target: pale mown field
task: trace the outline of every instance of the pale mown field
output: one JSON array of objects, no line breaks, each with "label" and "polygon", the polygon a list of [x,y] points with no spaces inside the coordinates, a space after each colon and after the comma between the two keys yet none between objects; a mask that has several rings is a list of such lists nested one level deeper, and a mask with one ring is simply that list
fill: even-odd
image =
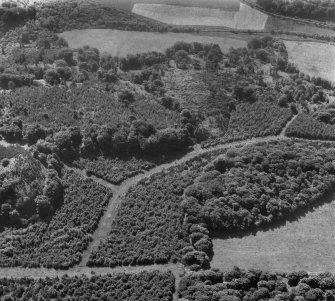
[{"label": "pale mown field", "polygon": [[215,254],[212,263],[212,267],[219,268],[225,270],[230,269],[234,266],[238,266],[242,268],[256,268],[274,271],[282,271],[305,270],[312,272],[330,271],[335,273],[335,203],[333,202],[324,205],[307,214],[296,221],[288,222],[284,226],[263,232],[259,232],[255,235],[251,234],[242,238],[216,239],[213,240]]},{"label": "pale mown field", "polygon": [[124,56],[128,54],[134,54],[152,51],[163,52],[175,43],[179,41],[190,42],[213,43],[217,43],[221,47],[222,51],[228,51],[230,47],[238,48],[239,47],[246,47],[246,41],[236,39],[220,37],[212,37],[193,34],[175,33],[162,33],[141,32],[123,31],[107,29],[88,29],[86,30],[75,30],[62,33],[59,35],[68,41],[70,47],[77,48],[87,45],[98,48],[102,52],[106,52],[116,56]]},{"label": "pale mown field", "polygon": [[335,46],[327,43],[310,42],[306,42],[284,41],[289,55],[289,61],[297,65],[301,72],[303,72],[312,76],[318,76],[322,78],[327,79],[335,84]]},{"label": "pale mown field", "polygon": [[268,16],[265,14],[242,3],[239,5],[239,9],[234,11],[232,10],[217,8],[189,7],[183,7],[172,5],[139,3],[134,5],[132,12],[155,20],[173,25],[187,25],[210,26],[219,26],[243,30],[247,29],[254,30],[264,30],[267,23]]}]

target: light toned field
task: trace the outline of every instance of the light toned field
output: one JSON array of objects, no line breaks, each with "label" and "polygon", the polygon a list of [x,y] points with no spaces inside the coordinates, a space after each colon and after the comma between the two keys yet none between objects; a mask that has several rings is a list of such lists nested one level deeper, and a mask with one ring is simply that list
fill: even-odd
[{"label": "light toned field", "polygon": [[139,3],[134,5],[132,12],[142,16],[173,25],[182,25],[215,26],[219,26],[242,30],[246,29],[255,30],[264,30],[267,22],[268,16],[265,14],[246,5],[241,3],[238,10],[232,10],[216,8],[188,7],[183,7],[172,5]]},{"label": "light toned field", "polygon": [[214,8],[218,8],[228,10],[238,10],[239,6],[239,0],[89,0],[95,2],[102,3],[113,7],[120,8],[128,10],[132,10],[133,6],[137,3],[156,4],[161,4],[181,6],[196,7]]},{"label": "light toned field", "polygon": [[328,80],[335,83],[335,46],[327,43],[310,42],[306,42],[284,41],[289,55],[289,61],[297,65],[301,72],[303,72],[312,76],[318,76]]},{"label": "light toned field", "polygon": [[264,232],[259,232],[255,235],[249,235],[243,238],[217,239],[213,241],[215,254],[212,263],[212,267],[219,268],[225,270],[230,269],[234,266],[238,266],[242,268],[256,268],[274,271],[282,271],[305,270],[312,272],[317,272],[326,271],[335,272],[335,202],[325,204],[311,212],[309,212],[298,220],[293,222],[288,222],[282,227]]},{"label": "light toned field", "polygon": [[164,52],[169,47],[178,41],[191,42],[216,43],[220,45],[222,51],[228,51],[230,47],[238,48],[239,47],[246,47],[246,42],[238,39],[219,37],[211,37],[193,34],[175,33],[162,33],[141,32],[123,31],[107,29],[89,29],[85,30],[75,30],[62,33],[59,35],[68,41],[70,47],[77,48],[87,45],[98,48],[102,52],[106,52],[116,56],[124,56],[128,54],[133,54],[151,51]]}]

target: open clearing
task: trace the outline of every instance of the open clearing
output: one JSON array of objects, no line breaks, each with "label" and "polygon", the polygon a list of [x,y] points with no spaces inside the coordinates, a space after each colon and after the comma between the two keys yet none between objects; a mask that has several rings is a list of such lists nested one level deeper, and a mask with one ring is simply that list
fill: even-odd
[{"label": "open clearing", "polygon": [[327,203],[309,212],[304,216],[292,222],[287,222],[284,226],[263,232],[259,231],[254,235],[249,235],[241,238],[213,239],[214,251],[214,255],[212,263],[212,267],[228,270],[232,268],[236,265],[242,268],[257,268],[265,270],[280,271],[306,270],[312,272],[317,272],[326,271],[335,272],[335,207],[335,202]]},{"label": "open clearing", "polygon": [[189,26],[193,25],[204,26],[219,26],[243,30],[247,29],[254,30],[264,30],[269,16],[242,3],[239,6],[238,10],[221,9],[219,5],[217,8],[189,7],[182,7],[174,5],[138,3],[134,5],[132,12],[158,21],[173,25],[178,25]]},{"label": "open clearing", "polygon": [[179,41],[190,42],[213,43],[219,44],[223,52],[224,51],[228,51],[230,47],[238,48],[239,47],[246,47],[246,42],[242,40],[229,38],[212,37],[194,34],[174,33],[159,33],[143,32],[123,31],[107,29],[89,29],[85,30],[75,30],[62,33],[59,35],[67,40],[71,48],[78,48],[87,45],[98,48],[102,52],[106,52],[116,56],[124,56],[128,54],[133,54],[142,53],[150,51],[164,52],[169,47]]},{"label": "open clearing", "polygon": [[289,61],[297,65],[300,71],[313,76],[317,76],[326,79],[335,83],[335,46],[327,43],[310,42],[306,42],[284,41],[289,55]]}]

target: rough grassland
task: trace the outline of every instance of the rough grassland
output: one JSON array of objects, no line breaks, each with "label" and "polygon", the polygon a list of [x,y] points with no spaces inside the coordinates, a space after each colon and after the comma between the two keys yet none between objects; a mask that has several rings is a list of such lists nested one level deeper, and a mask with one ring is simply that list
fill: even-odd
[{"label": "rough grassland", "polygon": [[334,238],[335,218],[335,202],[325,204],[301,217],[297,220],[289,222],[284,226],[263,232],[258,232],[254,235],[251,234],[241,238],[217,239],[213,239],[214,251],[214,257],[212,263],[212,267],[228,270],[232,268],[236,265],[242,268],[257,268],[265,270],[280,271],[306,270],[312,272],[330,271],[335,272],[335,263],[333,259],[335,256],[335,242]]},{"label": "rough grassland", "polygon": [[335,46],[326,43],[310,42],[304,42],[284,41],[289,55],[289,61],[297,65],[300,71],[315,77],[320,77],[326,79],[335,83]]},{"label": "rough grassland", "polygon": [[174,5],[158,4],[147,4],[139,3],[134,5],[132,12],[158,21],[174,25],[188,25],[211,26],[219,26],[237,29],[264,30],[268,16],[261,12],[241,3],[238,11],[224,10],[217,8],[186,7],[182,7]]},{"label": "rough grassland", "polygon": [[106,52],[116,56],[124,56],[128,54],[134,54],[152,51],[164,52],[169,47],[179,41],[190,42],[213,43],[218,43],[223,51],[228,51],[230,47],[238,48],[239,47],[246,47],[246,42],[238,39],[211,37],[193,34],[167,33],[162,34],[158,33],[124,31],[105,29],[88,29],[86,30],[75,30],[62,33],[59,35],[67,40],[71,48],[77,48],[88,45],[98,48],[101,52]]}]

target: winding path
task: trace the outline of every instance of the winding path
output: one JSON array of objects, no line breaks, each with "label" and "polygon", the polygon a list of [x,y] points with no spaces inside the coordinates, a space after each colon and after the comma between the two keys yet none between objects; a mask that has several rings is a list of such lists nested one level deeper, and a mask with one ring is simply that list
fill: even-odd
[{"label": "winding path", "polygon": [[[257,143],[274,141],[279,140],[290,140],[285,135],[287,129],[297,116],[295,115],[286,125],[278,136],[271,136],[254,138],[245,140],[218,145],[207,149],[202,149],[200,145],[195,145],[193,151],[186,154],[181,158],[165,164],[160,165],[146,172],[133,177],[125,181],[118,186],[94,176],[89,177],[101,185],[105,186],[113,192],[113,196],[109,202],[103,216],[100,221],[97,229],[92,235],[92,239],[86,251],[82,255],[82,259],[79,265],[73,267],[67,270],[60,270],[41,268],[22,268],[18,267],[10,268],[0,268],[0,278],[8,277],[17,278],[25,277],[40,278],[61,276],[66,274],[70,276],[81,275],[83,274],[87,276],[112,274],[117,273],[139,273],[143,271],[151,271],[158,270],[163,272],[170,271],[174,274],[176,281],[176,291],[174,295],[174,300],[178,300],[177,291],[181,275],[185,274],[185,267],[181,264],[172,264],[160,265],[138,266],[108,268],[110,267],[102,268],[87,267],[87,263],[90,255],[99,245],[100,241],[106,238],[111,231],[111,227],[123,198],[129,189],[140,181],[153,175],[161,172],[169,168],[183,163],[200,155],[218,150],[223,150],[227,148],[251,145]],[[84,177],[88,177],[84,171],[79,169],[67,167]],[[302,141],[307,141],[303,139],[296,139]]]}]

